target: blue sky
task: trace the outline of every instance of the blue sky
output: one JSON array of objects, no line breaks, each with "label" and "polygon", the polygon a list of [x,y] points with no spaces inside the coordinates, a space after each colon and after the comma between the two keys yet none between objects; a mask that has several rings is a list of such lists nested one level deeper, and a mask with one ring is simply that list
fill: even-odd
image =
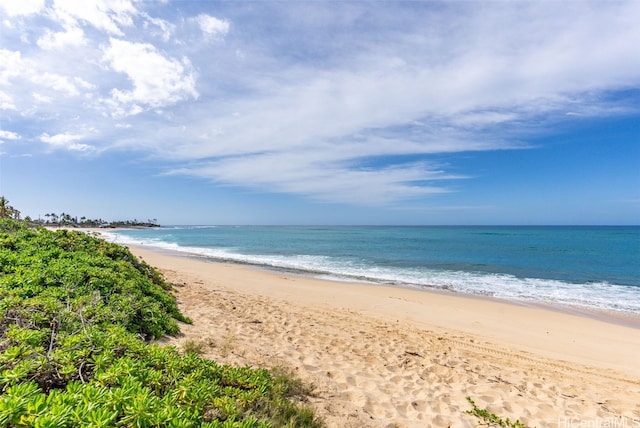
[{"label": "blue sky", "polygon": [[152,1],[0,0],[0,193],[25,214],[35,217],[54,211],[107,219],[156,218],[163,224],[640,224],[640,1],[433,2],[427,1]]}]

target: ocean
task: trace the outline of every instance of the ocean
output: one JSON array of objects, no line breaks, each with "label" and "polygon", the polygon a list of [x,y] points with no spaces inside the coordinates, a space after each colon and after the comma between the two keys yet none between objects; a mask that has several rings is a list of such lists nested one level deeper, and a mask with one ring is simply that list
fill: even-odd
[{"label": "ocean", "polygon": [[613,311],[640,314],[640,227],[450,227],[334,226],[178,226],[147,229],[123,229],[105,232],[113,241],[124,244],[140,244],[183,253],[215,261],[252,265],[272,269],[283,270],[330,280],[353,281],[395,285],[424,289],[439,289],[522,302],[558,305],[582,309]]}]

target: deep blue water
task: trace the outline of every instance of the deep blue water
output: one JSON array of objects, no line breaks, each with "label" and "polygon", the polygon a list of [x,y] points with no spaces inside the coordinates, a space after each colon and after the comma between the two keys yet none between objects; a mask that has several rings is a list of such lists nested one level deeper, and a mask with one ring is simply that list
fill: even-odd
[{"label": "deep blue water", "polygon": [[352,227],[218,226],[214,227],[180,227],[115,231],[114,235],[119,242],[144,244],[193,254],[217,260],[291,270],[320,277],[446,289],[513,300],[551,303],[580,307],[640,313],[640,227]]}]

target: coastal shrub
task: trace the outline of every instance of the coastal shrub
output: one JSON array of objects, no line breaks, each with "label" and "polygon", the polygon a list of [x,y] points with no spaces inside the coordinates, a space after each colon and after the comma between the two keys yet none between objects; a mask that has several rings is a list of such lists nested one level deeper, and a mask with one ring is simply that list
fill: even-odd
[{"label": "coastal shrub", "polygon": [[128,249],[79,232],[33,229],[20,222],[0,220],[0,427],[281,427],[317,427],[322,425],[308,407],[301,406],[293,388],[294,380],[266,370],[220,365],[191,352],[181,355],[176,348],[149,343],[153,339],[180,332],[176,321],[191,322],[179,312],[170,287],[156,270],[133,256]]}]

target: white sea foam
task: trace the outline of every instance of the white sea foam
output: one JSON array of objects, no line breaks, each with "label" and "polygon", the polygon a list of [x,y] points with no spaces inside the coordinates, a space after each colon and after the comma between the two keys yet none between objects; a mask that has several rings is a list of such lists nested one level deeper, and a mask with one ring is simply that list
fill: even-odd
[{"label": "white sea foam", "polygon": [[423,288],[433,288],[494,297],[513,301],[547,303],[588,309],[640,313],[640,288],[606,283],[572,283],[556,280],[532,278],[519,278],[513,275],[409,268],[385,267],[324,256],[310,255],[296,255],[292,256],[278,255],[244,254],[237,252],[232,248],[217,249],[213,248],[186,247],[156,239],[137,240],[117,233],[103,232],[102,234],[107,240],[125,245],[129,244],[151,246],[165,250],[197,256],[219,261],[254,265],[277,269],[290,270],[326,279],[401,285]]}]

